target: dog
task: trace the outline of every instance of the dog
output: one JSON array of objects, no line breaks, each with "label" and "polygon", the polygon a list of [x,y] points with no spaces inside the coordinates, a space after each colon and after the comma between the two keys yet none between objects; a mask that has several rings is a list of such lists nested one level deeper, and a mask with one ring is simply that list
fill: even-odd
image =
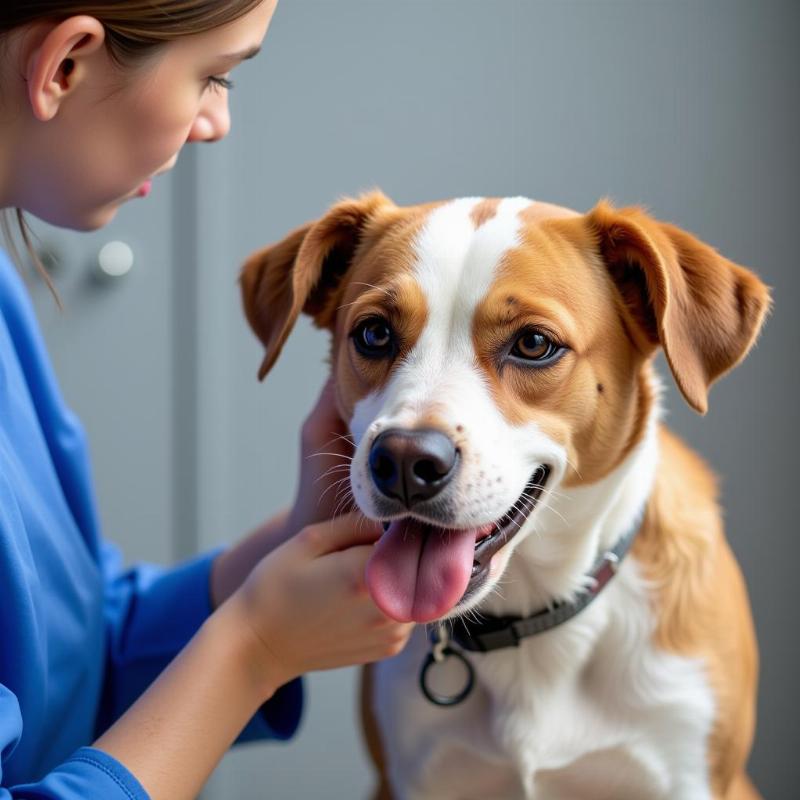
[{"label": "dog", "polygon": [[420,623],[403,653],[367,669],[364,678],[364,712],[369,745],[381,778],[380,797],[449,799],[738,800],[760,797],[744,771],[755,726],[757,648],[744,581],[723,533],[714,476],[700,458],[662,425],[654,359],[660,347],[684,399],[704,414],[710,385],[742,360],[754,343],[770,304],[769,290],[753,273],[727,260],[692,235],[635,207],[617,209],[604,199],[586,214],[523,198],[468,198],[400,208],[378,191],[337,203],[323,216],[249,258],[240,275],[245,314],[266,350],[258,377],[268,374],[301,312],[332,334],[331,364],[339,412],[352,434],[354,449],[349,476],[353,499],[365,516],[385,523],[365,576],[372,598],[388,617]]}]

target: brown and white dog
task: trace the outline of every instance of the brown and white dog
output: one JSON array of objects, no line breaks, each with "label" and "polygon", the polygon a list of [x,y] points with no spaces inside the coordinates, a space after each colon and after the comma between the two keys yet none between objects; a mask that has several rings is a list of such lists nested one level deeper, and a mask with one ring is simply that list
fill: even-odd
[{"label": "brown and white dog", "polygon": [[400,798],[694,800],[759,797],[743,771],[754,731],[757,652],[745,586],[722,530],[714,478],[701,459],[664,428],[659,419],[659,387],[651,364],[660,346],[685,400],[703,414],[710,384],[738,363],[753,344],[769,305],[768,291],[758,278],[690,235],[635,208],[617,209],[603,201],[586,215],[530,199],[462,199],[404,208],[375,192],[334,206],[326,215],[251,257],[241,276],[246,314],[267,349],[260,376],[271,369],[301,311],[332,332],[332,365],[339,411],[353,435],[350,487],[358,508],[387,527],[368,566],[367,582],[375,602],[391,617],[423,623],[480,614],[521,617],[566,608],[591,594],[592,602],[562,624],[498,650],[465,654],[475,674],[474,690],[460,703],[444,709],[427,700],[418,679],[431,646],[421,624],[403,653],[372,668],[367,685],[367,721],[385,795]]}]

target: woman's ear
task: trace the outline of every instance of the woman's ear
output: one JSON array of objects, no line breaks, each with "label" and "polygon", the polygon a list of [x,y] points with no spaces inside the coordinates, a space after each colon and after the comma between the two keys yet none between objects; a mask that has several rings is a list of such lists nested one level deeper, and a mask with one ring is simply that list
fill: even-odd
[{"label": "woman's ear", "polygon": [[69,18],[59,23],[41,23],[33,26],[25,37],[22,54],[29,101],[34,115],[39,121],[49,121],[57,115],[63,102],[85,78],[91,66],[90,57],[98,52],[105,42],[105,32],[101,23],[93,17],[84,15]]}]

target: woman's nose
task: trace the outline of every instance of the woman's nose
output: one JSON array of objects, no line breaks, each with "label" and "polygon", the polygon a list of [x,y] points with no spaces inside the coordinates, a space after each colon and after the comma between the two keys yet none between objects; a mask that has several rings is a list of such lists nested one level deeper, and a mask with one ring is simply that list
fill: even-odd
[{"label": "woman's nose", "polygon": [[187,141],[192,142],[214,142],[223,139],[228,133],[230,129],[230,117],[228,99],[228,91],[224,89],[216,90],[209,89],[206,93],[199,111],[191,127]]}]

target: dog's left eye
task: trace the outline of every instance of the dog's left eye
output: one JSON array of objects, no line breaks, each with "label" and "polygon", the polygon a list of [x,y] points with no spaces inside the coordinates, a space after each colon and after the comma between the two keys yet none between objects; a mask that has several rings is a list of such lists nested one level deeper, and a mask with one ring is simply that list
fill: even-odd
[{"label": "dog's left eye", "polygon": [[510,352],[511,356],[528,361],[539,363],[548,362],[561,352],[563,348],[553,342],[540,332],[534,331],[525,331],[517,338]]},{"label": "dog's left eye", "polygon": [[388,322],[380,317],[374,317],[363,321],[357,325],[352,334],[353,341],[359,353],[368,358],[381,358],[392,354],[394,347],[394,334]]}]

